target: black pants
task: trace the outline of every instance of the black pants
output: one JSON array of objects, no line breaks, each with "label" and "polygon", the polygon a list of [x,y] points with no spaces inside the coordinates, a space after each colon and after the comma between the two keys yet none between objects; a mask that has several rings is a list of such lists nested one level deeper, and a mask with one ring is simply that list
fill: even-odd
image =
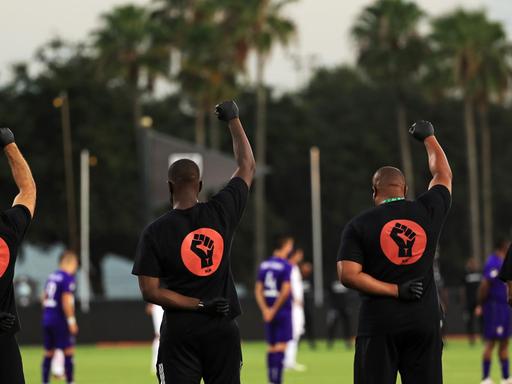
[{"label": "black pants", "polygon": [[21,357],[18,345],[14,335],[8,334],[10,335],[0,335],[0,383],[11,384],[25,384]]},{"label": "black pants", "polygon": [[160,384],[199,384],[202,377],[205,384],[240,384],[240,372],[242,364],[242,356],[239,330],[235,320],[219,317],[210,318],[205,316],[203,320],[190,326],[185,326],[180,330],[175,330],[163,335],[160,344],[157,363],[157,374]]},{"label": "black pants", "polygon": [[357,337],[354,370],[354,384],[395,384],[397,379],[397,373],[400,373],[402,384],[442,384],[442,364],[441,359],[443,345],[439,329],[429,332],[420,331],[414,332],[405,332],[393,335],[384,335]]}]

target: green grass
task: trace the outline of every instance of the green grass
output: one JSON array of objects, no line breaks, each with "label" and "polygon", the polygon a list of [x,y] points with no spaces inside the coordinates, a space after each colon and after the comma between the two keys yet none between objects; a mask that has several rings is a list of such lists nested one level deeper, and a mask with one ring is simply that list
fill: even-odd
[{"label": "green grass", "polygon": [[[81,384],[135,384],[156,383],[156,378],[149,373],[150,348],[149,346],[119,347],[107,347],[81,346],[77,349],[76,358],[76,383]],[[316,351],[311,351],[306,344],[301,345],[299,356],[299,361],[309,367],[305,373],[285,372],[285,383],[298,384],[352,384],[352,369],[353,351],[347,351],[340,342],[333,350],[328,350],[324,343],[320,343]],[[462,341],[450,341],[445,349],[444,356],[444,383],[449,384],[478,383],[480,378],[480,360],[481,346],[469,347],[467,343]],[[244,357],[244,367],[242,371],[242,384],[266,384],[265,351],[264,343],[243,343]],[[40,362],[42,351],[40,347],[22,347],[22,352],[27,384],[35,384],[40,383]],[[493,363],[493,376],[497,384],[499,378],[498,363]]]}]

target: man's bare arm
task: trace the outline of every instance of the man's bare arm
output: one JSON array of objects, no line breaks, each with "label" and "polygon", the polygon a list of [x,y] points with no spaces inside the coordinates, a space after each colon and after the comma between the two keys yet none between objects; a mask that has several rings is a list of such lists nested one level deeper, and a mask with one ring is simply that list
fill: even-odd
[{"label": "man's bare arm", "polygon": [[238,165],[238,169],[234,173],[233,177],[239,177],[243,179],[250,188],[255,174],[256,165],[251,146],[239,118],[236,118],[229,121],[229,128],[232,136],[233,144],[233,150],[236,161]]},{"label": "man's bare arm", "polygon": [[369,295],[385,296],[398,298],[399,294],[399,289],[397,284],[386,283],[376,279],[362,271],[362,265],[358,263],[350,261],[338,261],[337,264],[338,275],[341,283],[346,286]]},{"label": "man's bare arm", "polygon": [[409,133],[416,139],[424,144],[427,150],[429,167],[431,173],[433,177],[431,183],[430,181],[429,189],[436,185],[444,185],[451,193],[452,189],[452,172],[446,156],[441,146],[435,136],[434,126],[429,121],[421,120],[413,124],[409,130]]},{"label": "man's bare arm", "polygon": [[217,116],[220,120],[228,123],[233,142],[233,149],[235,158],[239,168],[234,173],[233,177],[239,177],[243,179],[250,188],[255,174],[256,165],[251,146],[239,118],[239,110],[234,100],[229,101],[225,101],[217,105],[215,111]]},{"label": "man's bare arm", "polygon": [[65,315],[70,330],[73,335],[76,335],[78,332],[78,327],[76,321],[75,315],[74,298],[73,294],[70,292],[64,292],[62,295],[62,299],[63,311]]},{"label": "man's bare arm", "polygon": [[162,306],[164,308],[171,308],[187,310],[198,310],[200,301],[199,299],[182,295],[174,291],[166,289],[160,287],[160,279],[158,278],[146,276],[139,276],[138,279],[140,290],[145,301],[154,304]]},{"label": "man's bare arm", "polygon": [[266,311],[269,309],[266,303],[263,292],[263,285],[260,281],[256,282],[254,293],[256,301],[262,313]]},{"label": "man's bare arm", "polygon": [[427,151],[428,157],[429,168],[433,178],[430,183],[429,189],[436,185],[444,185],[451,193],[452,189],[452,172],[446,156],[441,146],[434,135],[425,139],[424,143]]},{"label": "man's bare arm", "polygon": [[34,214],[36,201],[36,186],[30,168],[15,143],[12,143],[5,146],[4,150],[10,166],[13,178],[19,190],[18,195],[14,198],[13,206],[18,204],[23,205],[29,209],[32,218]]}]

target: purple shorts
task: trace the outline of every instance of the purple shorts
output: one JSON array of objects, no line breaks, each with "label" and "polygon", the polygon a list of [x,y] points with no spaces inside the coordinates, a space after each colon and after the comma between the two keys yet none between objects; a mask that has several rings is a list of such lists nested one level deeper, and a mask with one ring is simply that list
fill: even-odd
[{"label": "purple shorts", "polygon": [[68,327],[67,323],[62,324],[45,324],[43,327],[44,342],[44,346],[45,350],[63,349],[63,350],[74,346],[75,342],[74,338],[71,334]]},{"label": "purple shorts", "polygon": [[510,320],[511,322],[510,313],[510,309],[508,305],[504,303],[489,302],[484,305],[483,312],[484,334],[484,339],[489,340],[497,340],[508,339],[511,333]]},{"label": "purple shorts", "polygon": [[280,311],[270,323],[265,323],[265,336],[268,344],[273,345],[279,343],[285,343],[293,339],[293,335],[292,322],[291,311]]}]

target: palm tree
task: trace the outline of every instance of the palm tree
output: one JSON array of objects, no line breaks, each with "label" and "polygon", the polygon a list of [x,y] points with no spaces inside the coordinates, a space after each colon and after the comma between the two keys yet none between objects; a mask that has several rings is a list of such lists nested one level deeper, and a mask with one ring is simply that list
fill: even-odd
[{"label": "palm tree", "polygon": [[418,32],[418,26],[423,16],[423,12],[415,3],[403,0],[379,0],[364,9],[352,29],[352,35],[358,45],[358,63],[364,70],[369,79],[379,86],[390,89],[396,100],[396,114],[402,164],[409,188],[409,195],[414,197],[414,176],[410,145],[410,141],[407,134],[407,118],[405,102],[405,91],[415,82],[425,56],[427,45],[425,41]]},{"label": "palm tree", "polygon": [[[156,74],[166,74],[169,67],[169,52],[156,43],[161,34],[158,24],[154,23],[149,13],[145,8],[132,5],[116,7],[110,12],[102,15],[102,26],[93,33],[93,45],[98,54],[99,72],[107,79],[119,79],[127,89],[132,105],[132,119],[135,136],[137,155],[140,169],[141,189],[141,218],[146,222],[150,217],[150,213],[145,161],[146,156],[145,149],[146,133],[140,124],[142,115],[141,96],[144,91],[152,89]],[[145,74],[146,83],[142,84],[142,79]]]},{"label": "palm tree", "polygon": [[509,86],[512,69],[510,60],[512,55],[511,47],[507,40],[506,34],[501,23],[489,21],[484,31],[486,35],[485,39],[487,42],[483,48],[480,68],[476,80],[476,102],[480,120],[481,136],[482,176],[483,227],[484,254],[491,252],[493,247],[493,209],[492,186],[492,154],[491,131],[488,114],[489,106],[492,101],[502,101]]},{"label": "palm tree", "polygon": [[[256,161],[259,167],[264,168],[266,164],[266,142],[267,136],[266,117],[267,93],[264,77],[265,68],[272,48],[278,43],[285,45],[289,43],[295,32],[294,22],[282,15],[283,8],[294,0],[252,0],[247,8],[253,15],[252,46],[256,54],[257,61],[256,72],[256,86],[257,100],[255,144],[256,150]],[[265,178],[262,174],[255,184],[254,202],[255,210],[255,262],[259,263],[264,259],[266,250],[266,237]]]},{"label": "palm tree", "polygon": [[133,123],[135,128],[139,127],[141,113],[140,98],[143,88],[141,83],[143,74],[147,74],[148,80],[144,88],[151,88],[154,75],[159,72],[166,73],[169,66],[169,60],[166,52],[154,44],[157,25],[152,22],[148,11],[144,8],[132,5],[116,7],[111,12],[101,15],[102,26],[93,33],[93,44],[98,52],[99,67],[102,73],[113,78],[117,78],[123,81],[130,93],[133,111]]},{"label": "palm tree", "polygon": [[[195,108],[195,139],[198,144],[205,145],[207,137],[206,130],[206,118],[213,115],[206,112],[212,110],[216,102],[221,99],[233,97],[236,92],[236,85],[237,75],[241,72],[241,68],[235,57],[236,48],[231,26],[236,26],[240,30],[237,20],[233,20],[232,5],[243,6],[243,2],[235,2],[224,0],[201,0],[186,2],[179,2],[168,0],[156,0],[157,9],[153,14],[154,18],[163,26],[167,26],[166,37],[168,48],[179,52],[179,68],[176,80],[184,95]],[[210,117],[209,122],[211,133],[211,143],[214,148],[218,148],[220,144],[217,121]]]},{"label": "palm tree", "polygon": [[[486,115],[488,103],[486,99],[493,93],[491,85],[496,81],[499,75],[489,76],[488,70],[492,71],[496,61],[493,57],[502,41],[496,26],[490,22],[484,11],[471,11],[458,10],[433,20],[431,38],[433,51],[437,58],[438,71],[451,74],[451,81],[444,84],[445,89],[457,91],[462,94],[464,106],[464,120],[466,135],[468,174],[469,216],[472,255],[482,262],[483,257],[480,227],[480,207],[477,138],[475,119],[475,104],[479,101],[482,118],[487,121]],[[490,152],[490,129],[484,127],[483,142],[484,150]],[[488,185],[486,188],[490,187],[490,154],[489,152],[484,169]],[[489,206],[487,214],[493,211],[489,188],[486,193]],[[492,214],[485,220],[490,220],[487,224],[492,226]]]}]

